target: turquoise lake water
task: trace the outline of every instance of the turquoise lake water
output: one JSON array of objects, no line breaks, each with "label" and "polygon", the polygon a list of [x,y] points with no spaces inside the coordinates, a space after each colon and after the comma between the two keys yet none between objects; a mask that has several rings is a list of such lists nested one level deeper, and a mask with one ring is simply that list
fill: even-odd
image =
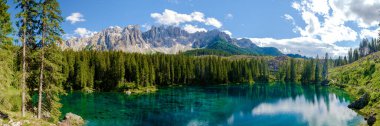
[{"label": "turquoise lake water", "polygon": [[364,121],[363,117],[347,107],[350,102],[349,96],[344,92],[340,90],[322,86],[293,84],[276,83],[272,84],[242,84],[210,86],[193,86],[169,87],[159,88],[158,92],[149,94],[139,95],[127,95],[122,93],[99,92],[88,94],[78,92],[74,92],[62,97],[63,108],[61,109],[62,113],[72,112],[83,117],[89,126],[123,126],[134,125],[153,126],[157,125],[162,126],[214,126],[223,125],[250,126],[333,126],[354,126],[358,125]]}]

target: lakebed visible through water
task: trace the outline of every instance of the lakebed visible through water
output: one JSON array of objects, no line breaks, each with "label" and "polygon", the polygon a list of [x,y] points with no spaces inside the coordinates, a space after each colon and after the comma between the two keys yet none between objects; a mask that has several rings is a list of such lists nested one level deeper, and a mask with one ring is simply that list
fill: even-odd
[{"label": "lakebed visible through water", "polygon": [[97,126],[110,125],[114,126],[135,125],[160,125],[164,126],[203,125],[208,125],[212,126],[219,125],[245,125],[249,126],[253,125],[268,126],[276,125],[299,126],[304,126],[308,125],[317,126],[354,126],[358,125],[364,121],[363,117],[347,107],[351,100],[348,94],[341,90],[328,87],[287,83],[274,83],[270,84],[260,83],[254,84],[239,84],[225,85],[193,86],[163,87],[154,93],[139,95],[127,95],[123,93],[107,92],[97,92],[88,94],[80,92],[74,92],[62,97],[63,108],[61,109],[62,113],[72,112],[83,117],[89,126]]}]

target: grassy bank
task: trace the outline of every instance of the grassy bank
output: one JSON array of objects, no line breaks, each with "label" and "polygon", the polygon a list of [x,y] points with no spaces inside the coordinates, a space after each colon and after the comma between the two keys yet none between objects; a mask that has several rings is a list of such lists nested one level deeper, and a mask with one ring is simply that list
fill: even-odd
[{"label": "grassy bank", "polygon": [[360,59],[353,63],[343,66],[332,69],[329,71],[330,75],[331,85],[339,87],[344,89],[350,93],[356,100],[365,93],[370,94],[370,101],[368,105],[364,108],[358,111],[363,113],[367,116],[373,113],[377,114],[376,118],[377,118],[375,125],[380,125],[380,68],[380,52],[375,53]]}]

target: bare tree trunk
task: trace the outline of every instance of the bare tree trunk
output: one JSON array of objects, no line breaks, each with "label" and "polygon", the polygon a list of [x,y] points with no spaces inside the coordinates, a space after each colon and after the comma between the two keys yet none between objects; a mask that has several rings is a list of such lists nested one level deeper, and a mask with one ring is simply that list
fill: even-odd
[{"label": "bare tree trunk", "polygon": [[[22,80],[21,84],[22,88],[22,116],[25,117],[26,107],[26,97],[25,99],[26,91],[26,26],[23,27],[25,27],[23,33],[23,49],[22,66]],[[26,25],[26,18],[23,19],[24,25]]]},{"label": "bare tree trunk", "polygon": [[42,39],[41,48],[41,59],[40,74],[39,92],[38,107],[38,118],[41,119],[41,115],[42,101],[43,97],[42,99],[43,82],[44,76],[43,77],[44,69],[44,49],[45,37],[44,39],[45,35],[45,27],[43,27]]}]

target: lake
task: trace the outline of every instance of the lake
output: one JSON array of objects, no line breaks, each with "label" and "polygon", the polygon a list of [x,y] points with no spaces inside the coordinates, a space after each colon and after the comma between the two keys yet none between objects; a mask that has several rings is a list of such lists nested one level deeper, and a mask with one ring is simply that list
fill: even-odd
[{"label": "lake", "polygon": [[89,94],[78,92],[74,92],[62,97],[61,101],[63,105],[62,113],[72,112],[83,117],[89,126],[110,126],[139,125],[149,126],[153,125],[172,126],[226,125],[249,126],[255,125],[260,126],[277,126],[281,125],[294,126],[305,126],[309,125],[314,126],[354,126],[358,125],[364,121],[363,117],[347,107],[351,100],[348,94],[341,90],[329,87],[310,85],[306,85],[287,83],[273,83],[269,84],[259,83],[254,84],[236,84],[230,85],[196,86],[162,87],[155,93],[140,95],[127,95],[123,93],[97,92]]}]

